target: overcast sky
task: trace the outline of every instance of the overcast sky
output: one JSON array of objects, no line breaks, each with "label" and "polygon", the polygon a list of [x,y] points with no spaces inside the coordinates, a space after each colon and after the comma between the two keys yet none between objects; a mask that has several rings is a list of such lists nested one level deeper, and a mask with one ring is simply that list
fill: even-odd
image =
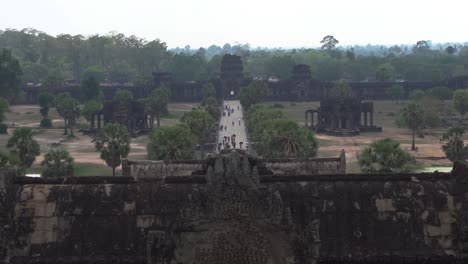
[{"label": "overcast sky", "polygon": [[88,35],[95,34],[106,34],[111,31],[117,31],[129,35],[136,35],[150,40],[158,38],[167,43],[170,48],[189,46],[193,48],[206,47],[212,44],[221,45],[225,43],[248,43],[253,47],[316,47],[325,35],[333,35],[340,41],[340,45],[361,44],[411,44],[421,40],[431,40],[435,42],[468,42],[468,0],[437,1],[433,0],[393,0],[389,1],[369,0],[242,0],[112,0],[0,0],[0,29],[11,28],[19,29],[30,27],[55,35],[63,33]]}]

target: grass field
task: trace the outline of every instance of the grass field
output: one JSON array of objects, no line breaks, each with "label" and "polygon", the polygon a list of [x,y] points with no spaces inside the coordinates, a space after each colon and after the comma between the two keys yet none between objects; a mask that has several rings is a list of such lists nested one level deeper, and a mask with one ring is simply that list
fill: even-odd
[{"label": "grass field", "polygon": [[[31,127],[37,133],[35,137],[40,144],[41,152],[45,153],[54,147],[51,145],[58,145],[58,148],[68,150],[74,158],[76,163],[75,176],[100,175],[111,175],[112,171],[99,156],[95,149],[92,137],[76,132],[76,138],[70,138],[63,135],[63,121],[55,110],[51,109],[49,116],[53,120],[54,129],[43,129],[39,128],[40,115],[38,106],[30,105],[11,106],[11,111],[6,114],[6,123],[13,123],[17,126]],[[324,135],[317,135],[319,143],[318,157],[337,157],[343,148],[347,157],[348,172],[359,172],[357,157],[361,151],[373,141],[379,139],[388,137],[399,141],[404,149],[409,150],[411,142],[411,134],[409,130],[404,128],[398,128],[395,123],[395,116],[404,105],[404,103],[397,104],[389,101],[377,101],[373,104],[375,109],[374,120],[375,124],[383,127],[383,133],[366,133],[353,137],[335,137]],[[418,148],[418,152],[411,152],[420,167],[443,166],[449,166],[450,162],[445,159],[434,161],[428,161],[423,157],[438,157],[443,158],[444,154],[441,149],[440,137],[445,130],[441,128],[425,130],[425,138],[417,138],[416,143]],[[280,104],[287,115],[300,124],[304,125],[304,112],[308,109],[319,107],[319,102],[269,102],[268,105]],[[161,126],[169,126],[179,123],[179,119],[184,113],[199,105],[196,103],[174,103],[169,105],[169,114],[162,117]],[[148,134],[131,139],[131,151],[129,155],[129,159],[146,159],[146,147],[149,141]],[[6,146],[9,135],[0,135],[0,151],[7,151]],[[39,156],[30,172],[40,172],[39,165],[43,156]],[[83,118],[78,121],[83,125],[88,123]],[[10,128],[9,134],[13,133]]]}]

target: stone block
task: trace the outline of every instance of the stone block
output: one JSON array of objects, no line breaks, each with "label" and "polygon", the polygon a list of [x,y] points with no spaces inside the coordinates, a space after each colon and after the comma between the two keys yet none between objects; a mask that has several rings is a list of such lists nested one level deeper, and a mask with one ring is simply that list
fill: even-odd
[{"label": "stone block", "polygon": [[393,199],[376,199],[375,202],[376,207],[379,212],[395,212],[396,210]]},{"label": "stone block", "polygon": [[442,247],[444,249],[452,249],[453,247],[453,241],[452,237],[443,236],[443,237],[438,238],[438,242],[441,248]]},{"label": "stone block", "polygon": [[152,215],[137,215],[136,218],[136,226],[140,228],[146,228],[150,227],[154,225],[160,225],[161,223],[160,219],[156,216]]},{"label": "stone block", "polygon": [[56,206],[55,202],[45,203],[47,202],[39,202],[35,204],[35,209],[34,216],[37,217],[51,217],[55,215],[55,212]]},{"label": "stone block", "polygon": [[37,231],[50,231],[54,230],[57,226],[58,222],[58,218],[56,217],[35,217],[34,219],[33,217],[34,230]]},{"label": "stone block", "polygon": [[51,243],[56,241],[55,236],[55,232],[53,231],[40,231],[36,230],[32,232],[31,237],[31,241],[30,239],[31,244],[42,244]]},{"label": "stone block", "polygon": [[441,236],[441,228],[440,226],[426,225],[424,227],[425,231],[425,235],[431,237],[436,237]]},{"label": "stone block", "polygon": [[452,225],[450,224],[441,224],[440,228],[440,232],[441,236],[448,236],[452,234]]},{"label": "stone block", "polygon": [[441,211],[443,212],[438,212],[438,214],[439,220],[441,224],[452,224],[453,218],[450,212],[448,211]]}]

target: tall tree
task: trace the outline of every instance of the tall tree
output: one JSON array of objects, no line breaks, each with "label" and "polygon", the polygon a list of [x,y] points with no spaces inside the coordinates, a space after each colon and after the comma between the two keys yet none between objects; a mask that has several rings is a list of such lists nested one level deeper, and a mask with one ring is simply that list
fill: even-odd
[{"label": "tall tree", "polygon": [[99,102],[95,100],[91,100],[87,102],[86,102],[83,108],[81,113],[84,118],[89,122],[92,122],[92,115],[102,109],[102,104]]},{"label": "tall tree", "polygon": [[455,48],[452,46],[448,46],[445,50],[448,54],[452,55],[453,54],[456,52],[456,48]]},{"label": "tall tree", "polygon": [[265,66],[267,71],[269,74],[278,78],[285,79],[289,78],[291,75],[291,70],[296,63],[295,62],[291,55],[286,55],[278,56],[274,55],[269,61],[267,61]]},{"label": "tall tree", "polygon": [[83,94],[85,101],[94,100],[101,101],[103,97],[100,85],[96,78],[94,76],[90,76],[83,80],[83,81],[81,85],[82,94]]},{"label": "tall tree", "polygon": [[213,120],[219,120],[220,116],[221,116],[220,107],[217,100],[213,97],[207,97],[202,100],[201,107],[211,116]]},{"label": "tall tree", "polygon": [[322,39],[320,43],[322,44],[321,48],[329,51],[335,48],[335,47],[339,42],[338,40],[334,38],[335,37],[331,35],[327,35]]},{"label": "tall tree", "polygon": [[[86,80],[93,78],[92,79],[99,84],[101,82],[105,81],[107,74],[107,73],[104,68],[99,65],[93,65],[91,66],[90,66],[84,71],[83,75],[83,79]],[[88,98],[91,99],[93,98]]]},{"label": "tall tree", "polygon": [[402,99],[403,99],[404,95],[404,89],[401,85],[397,84],[395,84],[393,85],[387,89],[387,94],[389,94],[395,102],[396,103],[400,102],[398,101]]},{"label": "tall tree", "polygon": [[41,92],[38,98],[40,108],[41,106],[40,112],[43,118],[40,123],[41,128],[42,127],[52,127],[52,123],[50,119],[49,120],[48,115],[50,108],[54,106],[55,99],[53,95],[47,92]]},{"label": "tall tree", "polygon": [[370,146],[365,148],[362,152],[359,158],[359,164],[363,172],[368,173],[381,173],[400,172],[405,164],[411,160],[411,156],[406,151],[402,150],[399,143],[389,138],[378,140],[371,143]]},{"label": "tall tree", "polygon": [[7,132],[7,125],[3,123],[5,119],[5,114],[9,109],[9,105],[8,101],[0,97],[0,134],[6,134]]},{"label": "tall tree", "polygon": [[73,176],[74,170],[74,160],[67,151],[63,150],[52,150],[46,154],[42,163],[41,162],[42,168],[42,177],[62,177]]},{"label": "tall tree", "polygon": [[162,127],[153,131],[150,137],[150,141],[147,146],[148,154],[148,158],[154,160],[173,160],[192,159],[195,153],[196,137],[195,135],[191,133],[190,129],[183,125],[175,125],[177,126]]},{"label": "tall tree", "polygon": [[444,86],[438,86],[430,89],[427,93],[430,96],[440,100],[451,100],[453,97],[453,91],[448,88]]},{"label": "tall tree", "polygon": [[121,165],[121,159],[126,158],[130,150],[130,137],[126,127],[119,124],[107,123],[103,129],[99,130],[97,134],[95,146],[97,151],[101,152],[101,158],[105,161],[108,166],[112,168],[113,176],[115,176],[115,168]]},{"label": "tall tree", "polygon": [[2,48],[0,52],[0,97],[6,98],[7,100],[11,100],[17,97],[20,92],[21,79],[22,71],[19,62],[12,54],[11,50],[6,49]]},{"label": "tall tree", "polygon": [[212,83],[210,82],[205,84],[202,87],[202,94],[203,98],[212,97],[216,97],[216,92],[214,87]]},{"label": "tall tree", "polygon": [[415,101],[416,101],[420,100],[426,96],[426,94],[423,90],[417,89],[413,90],[412,90],[409,95],[409,99]]},{"label": "tall tree", "polygon": [[247,110],[253,105],[262,102],[268,94],[268,91],[266,83],[264,81],[256,80],[252,82],[248,85],[248,86],[241,89],[239,97],[241,103],[244,109]]},{"label": "tall tree", "polygon": [[402,116],[404,124],[412,131],[412,144],[411,149],[412,151],[416,150],[415,143],[415,133],[421,129],[424,123],[424,113],[423,109],[419,104],[415,103],[411,103],[407,105],[402,109]]},{"label": "tall tree", "polygon": [[120,89],[116,91],[114,98],[114,100],[133,100],[133,96],[132,92],[122,89]]},{"label": "tall tree", "polygon": [[163,86],[153,91],[148,99],[144,101],[146,104],[148,108],[151,115],[152,124],[153,122],[154,124],[154,118],[156,118],[158,128],[160,127],[160,123],[161,115],[167,113],[168,111],[169,93],[166,87],[164,86]]},{"label": "tall tree", "polygon": [[78,119],[80,114],[80,110],[78,101],[73,98],[67,93],[62,93],[57,96],[56,101],[56,109],[59,114],[63,117],[65,129],[63,134],[68,135],[68,127],[70,130],[71,136],[75,135],[73,134],[73,128],[76,124],[77,119]]},{"label": "tall tree", "polygon": [[5,113],[9,110],[9,105],[8,101],[3,98],[0,97],[0,123],[4,121],[5,117]]},{"label": "tall tree", "polygon": [[40,147],[37,141],[32,137],[34,136],[33,131],[29,128],[18,128],[14,130],[12,137],[8,140],[7,147],[13,148],[12,152],[19,157],[20,163],[22,167],[28,168],[32,165],[35,160],[36,156],[40,155]]},{"label": "tall tree", "polygon": [[468,112],[468,89],[463,89],[465,90],[458,90],[454,92],[453,96],[454,104],[454,108],[460,113],[461,119],[462,121],[464,117],[464,114]]},{"label": "tall tree", "polygon": [[380,64],[376,71],[375,75],[377,80],[380,81],[390,81],[394,79],[395,73],[394,67],[389,63]]}]

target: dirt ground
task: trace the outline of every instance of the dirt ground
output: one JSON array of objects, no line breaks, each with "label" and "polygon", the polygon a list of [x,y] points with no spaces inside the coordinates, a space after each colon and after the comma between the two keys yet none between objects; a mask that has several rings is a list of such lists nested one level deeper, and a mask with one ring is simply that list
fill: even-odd
[{"label": "dirt ground", "polygon": [[[359,153],[373,141],[385,138],[391,138],[399,141],[403,149],[407,150],[415,159],[417,164],[422,167],[439,166],[451,166],[451,162],[446,159],[441,147],[440,137],[446,129],[442,128],[426,129],[424,138],[420,138],[416,137],[416,143],[417,151],[410,151],[412,138],[411,131],[405,128],[398,128],[395,122],[396,115],[404,105],[405,102],[396,103],[391,101],[374,101],[374,125],[383,127],[383,132],[379,133],[361,133],[361,135],[352,137],[337,137],[320,134],[316,135],[319,141],[318,157],[335,157],[344,149],[346,154],[347,162],[350,168],[349,172],[359,172],[357,162]],[[285,102],[272,102],[268,104],[280,104],[285,107],[283,109],[289,117],[304,125],[304,112],[308,109],[319,108],[319,102],[301,102],[297,103]],[[451,102],[447,101],[446,106],[451,107]]]},{"label": "dirt ground", "polygon": [[[441,128],[424,130],[426,134],[424,138],[416,138],[416,145],[419,151],[411,152],[411,132],[404,128],[398,128],[395,124],[395,114],[403,107],[403,103],[396,104],[389,101],[375,101],[374,125],[383,127],[383,133],[363,133],[359,136],[349,137],[336,137],[319,134],[317,137],[319,141],[318,157],[333,157],[338,156],[341,150],[345,149],[349,172],[358,172],[357,158],[360,152],[373,141],[382,138],[392,138],[398,140],[404,149],[408,151],[415,157],[418,164],[423,167],[434,166],[450,166],[450,162],[446,159],[441,147],[440,137],[445,130]],[[69,138],[63,134],[63,121],[55,110],[51,109],[49,116],[53,121],[54,129],[39,129],[40,118],[39,107],[35,105],[16,105],[11,107],[11,111],[6,116],[6,122],[10,124],[15,123],[15,127],[31,127],[37,132],[36,139],[40,144],[42,153],[46,153],[56,145],[59,148],[68,150],[74,158],[76,163],[98,165],[105,168],[105,162],[99,158],[99,153],[95,152],[93,137],[81,134],[76,128],[76,138]],[[290,103],[292,102],[272,102],[271,104],[277,103],[282,105],[288,116],[303,125],[305,110],[319,107],[319,102]],[[189,111],[199,104],[191,103],[174,103],[169,105],[170,114],[161,120],[161,126],[175,125],[184,112]],[[148,135],[131,139],[131,146],[130,159],[146,159],[146,146],[148,142]],[[6,145],[9,135],[0,135],[0,150],[6,151]],[[39,165],[43,158],[42,155],[35,160],[35,168]],[[83,125],[87,124],[86,120],[80,119],[78,124]],[[13,133],[10,128],[9,134]],[[431,160],[427,157],[436,158]]]}]

